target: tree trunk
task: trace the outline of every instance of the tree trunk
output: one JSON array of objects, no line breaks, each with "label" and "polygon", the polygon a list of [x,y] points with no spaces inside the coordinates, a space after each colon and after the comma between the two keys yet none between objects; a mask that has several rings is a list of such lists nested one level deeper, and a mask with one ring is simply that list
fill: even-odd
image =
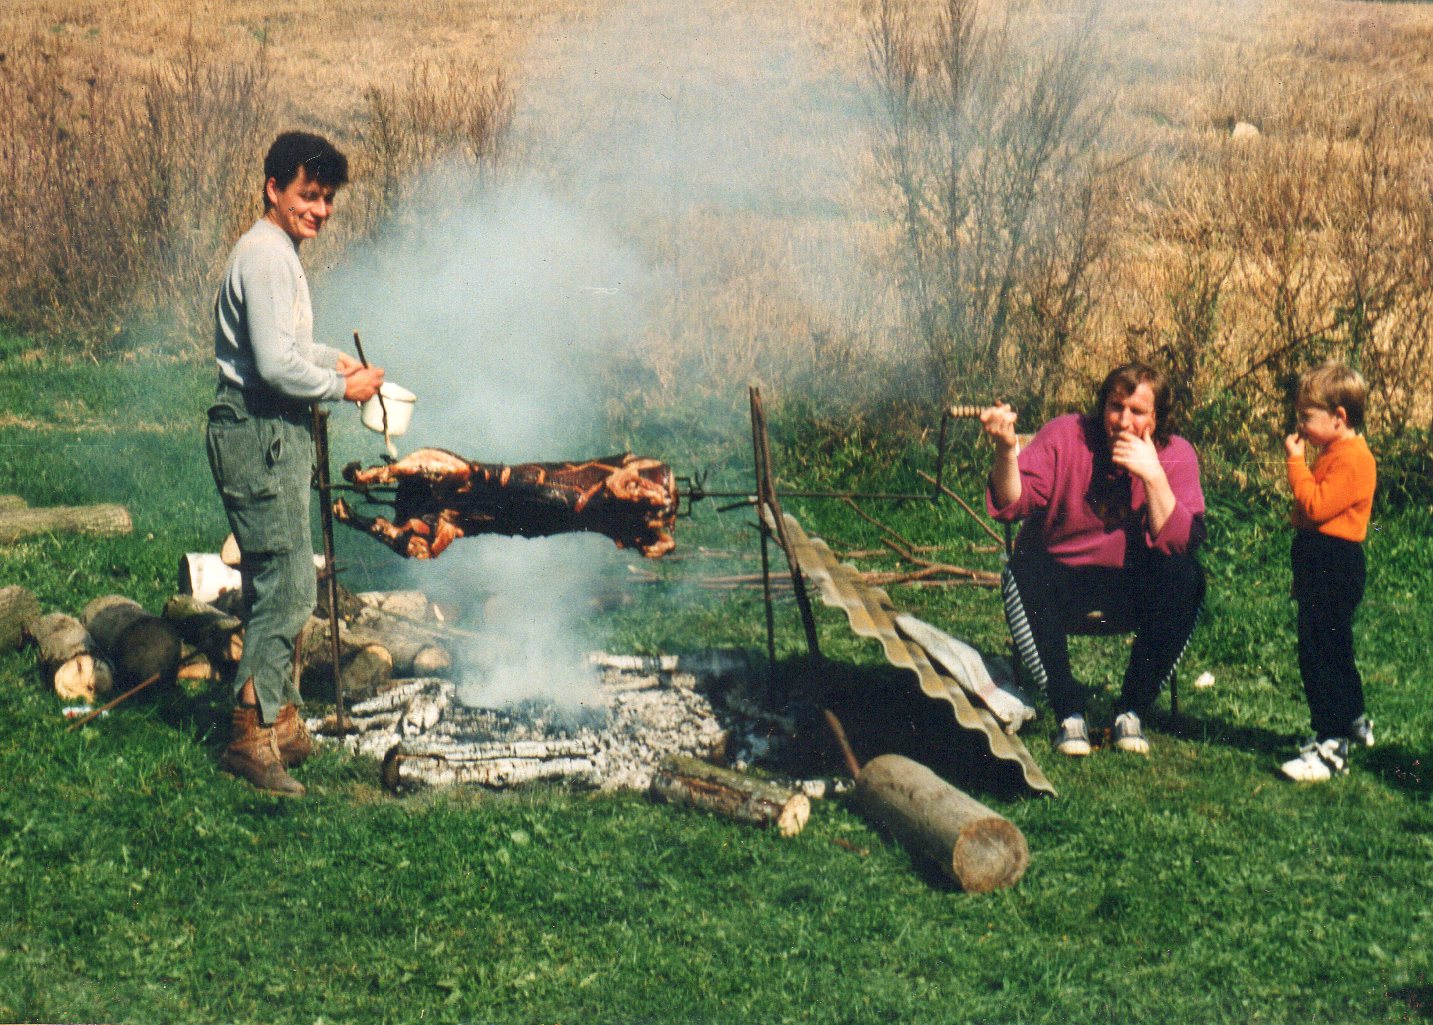
[{"label": "tree trunk", "polygon": [[810,802],[804,794],[687,756],[676,755],[664,759],[651,784],[651,793],[672,803],[702,808],[736,821],[751,823],[764,827],[774,825],[782,837],[794,836],[801,831],[809,818]]},{"label": "tree trunk", "polygon": [[128,511],[121,505],[104,504],[100,505],[73,507],[21,508],[0,511],[0,544],[10,544],[29,536],[52,533],[76,533],[99,536],[110,536],[131,533],[132,524]]},{"label": "tree trunk", "polygon": [[900,842],[937,862],[944,873],[968,892],[977,893],[1015,884],[1028,866],[1029,852],[1024,836],[1012,823],[943,780],[923,765],[898,755],[886,754],[867,762],[857,779],[854,800],[859,808],[891,832]]},{"label": "tree trunk", "polygon": [[159,675],[161,683],[174,681],[181,655],[181,639],[176,629],[170,623],[149,613],[137,603],[123,596],[109,595],[94,600],[85,607],[81,619],[116,671],[116,683],[125,687],[133,686],[153,675]]},{"label": "tree trunk", "polygon": [[78,619],[62,613],[51,613],[28,623],[27,632],[39,649],[39,664],[44,684],[51,686],[62,700],[78,700],[90,703],[113,688],[112,669],[92,637]]},{"label": "tree trunk", "polygon": [[175,595],[165,603],[162,617],[174,626],[181,638],[214,660],[221,662],[237,663],[242,656],[243,646],[243,622],[235,616],[228,614],[189,594]]},{"label": "tree trunk", "polygon": [[40,617],[41,611],[39,603],[34,594],[22,586],[12,585],[0,589],[0,653],[18,648],[23,641],[27,624]]}]

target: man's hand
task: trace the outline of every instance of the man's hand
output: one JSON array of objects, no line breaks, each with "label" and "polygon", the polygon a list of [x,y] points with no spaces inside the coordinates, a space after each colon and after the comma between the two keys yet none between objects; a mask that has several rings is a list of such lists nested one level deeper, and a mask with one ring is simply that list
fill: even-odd
[{"label": "man's hand", "polygon": [[1002,402],[997,403],[981,411],[979,419],[985,433],[995,443],[997,450],[1010,450],[1019,446],[1015,429],[1017,414],[1010,406]]},{"label": "man's hand", "polygon": [[364,367],[354,360],[354,365],[347,369],[339,368],[345,379],[345,388],[344,401],[364,402],[378,392],[384,380],[384,369],[376,367]]},{"label": "man's hand", "polygon": [[1297,433],[1291,433],[1284,438],[1284,447],[1289,458],[1294,458],[1301,459],[1305,458],[1305,442],[1301,435]]},{"label": "man's hand", "polygon": [[339,351],[337,359],[336,370],[341,374],[346,375],[352,371],[362,367],[362,363],[353,357]]},{"label": "man's hand", "polygon": [[1114,464],[1148,484],[1165,476],[1163,467],[1159,460],[1158,451],[1152,440],[1153,429],[1152,424],[1142,435],[1122,430],[1112,445],[1111,459]]}]

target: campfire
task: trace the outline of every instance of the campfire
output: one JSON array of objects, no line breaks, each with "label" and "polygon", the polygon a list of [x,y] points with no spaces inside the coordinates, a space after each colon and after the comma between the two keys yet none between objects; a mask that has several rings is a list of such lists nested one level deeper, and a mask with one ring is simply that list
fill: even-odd
[{"label": "campfire", "polygon": [[[713,650],[680,655],[633,656],[593,653],[586,657],[591,686],[581,705],[534,699],[488,708],[460,681],[436,677],[396,680],[372,697],[352,705],[342,732],[331,719],[313,719],[311,729],[353,752],[382,760],[384,784],[396,791],[467,784],[501,788],[541,779],[560,780],[604,790],[648,790],[663,762],[677,755],[741,766],[777,758],[793,727],[747,698],[759,670],[745,651]],[[823,791],[818,780],[807,785]]]}]

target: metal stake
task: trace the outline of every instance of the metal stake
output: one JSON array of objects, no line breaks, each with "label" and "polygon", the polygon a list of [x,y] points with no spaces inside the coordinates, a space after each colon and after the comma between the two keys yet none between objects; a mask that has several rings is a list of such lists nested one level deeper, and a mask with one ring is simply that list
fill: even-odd
[{"label": "metal stake", "polygon": [[333,526],[328,435],[328,411],[316,403],[312,407],[312,430],[315,448],[316,475],[320,504],[324,564],[323,575],[329,612],[330,651],[335,695],[335,721],[337,730],[341,733],[345,730],[344,698],[340,659],[339,618]]}]

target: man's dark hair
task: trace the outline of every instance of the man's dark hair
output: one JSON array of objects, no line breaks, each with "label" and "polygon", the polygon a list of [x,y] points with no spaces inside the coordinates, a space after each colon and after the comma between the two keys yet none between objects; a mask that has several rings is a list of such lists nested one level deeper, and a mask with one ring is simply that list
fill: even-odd
[{"label": "man's dark hair", "polygon": [[1148,384],[1153,393],[1155,418],[1154,441],[1161,448],[1169,442],[1173,425],[1170,418],[1172,402],[1171,389],[1164,375],[1148,365],[1137,362],[1130,362],[1117,367],[1110,372],[1098,389],[1093,414],[1098,421],[1103,417],[1106,403],[1113,394],[1122,397],[1132,394],[1140,384]]},{"label": "man's dark hair", "polygon": [[[308,180],[336,189],[348,183],[348,159],[326,139],[315,134],[298,131],[288,131],[279,135],[269,149],[264,161],[264,177],[266,186],[269,179],[273,179],[280,190],[288,187],[298,175],[299,168],[303,167]],[[270,206],[265,191],[265,207]]]}]

